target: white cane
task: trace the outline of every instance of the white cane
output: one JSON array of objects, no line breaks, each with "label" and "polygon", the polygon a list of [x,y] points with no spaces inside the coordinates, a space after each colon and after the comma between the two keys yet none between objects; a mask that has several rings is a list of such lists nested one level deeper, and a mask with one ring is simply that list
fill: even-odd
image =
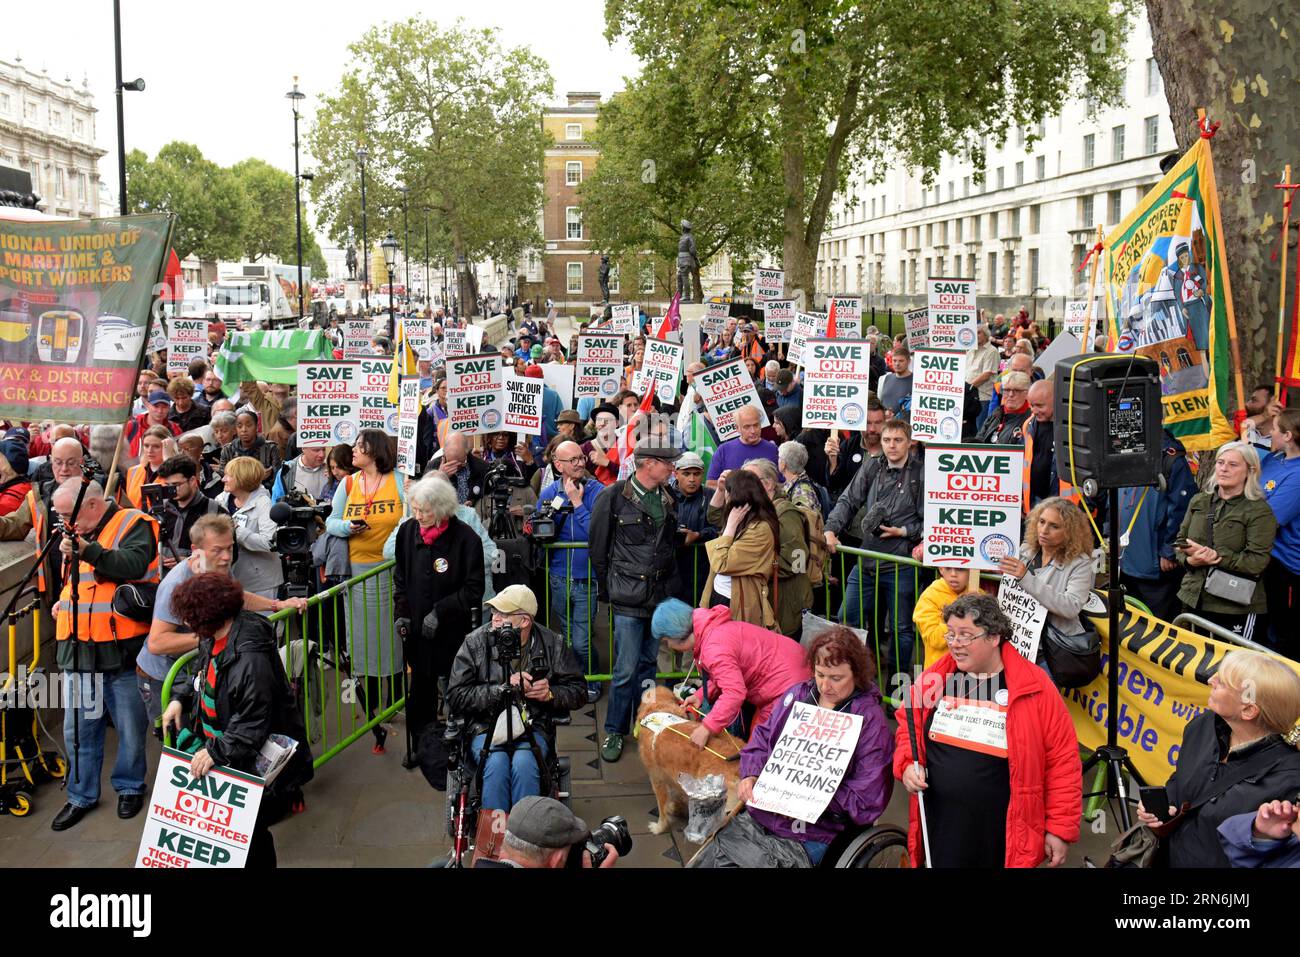
[{"label": "white cane", "polygon": [[[924,799],[924,791],[917,791],[919,813],[925,860],[925,867],[928,869],[932,867],[932,863]],[[914,762],[913,766],[925,777],[924,767],[918,762]]]}]

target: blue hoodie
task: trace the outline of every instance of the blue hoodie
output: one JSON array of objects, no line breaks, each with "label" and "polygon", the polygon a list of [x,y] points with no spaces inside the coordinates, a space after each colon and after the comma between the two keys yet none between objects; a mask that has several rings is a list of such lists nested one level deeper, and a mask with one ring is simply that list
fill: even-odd
[{"label": "blue hoodie", "polygon": [[1300,457],[1286,459],[1280,451],[1263,457],[1261,472],[1261,484],[1267,501],[1273,512],[1278,524],[1278,528],[1271,554],[1294,573],[1300,573]]},{"label": "blue hoodie", "polygon": [[[1171,560],[1175,558],[1174,542],[1191,499],[1198,489],[1187,462],[1184,446],[1166,431],[1163,435],[1161,470],[1166,482],[1166,490],[1162,493],[1156,488],[1122,488],[1119,493],[1121,533],[1129,529],[1128,544],[1122,551],[1121,568],[1124,573],[1140,579],[1155,580],[1161,576],[1159,559],[1163,557]],[[1140,500],[1142,504],[1134,522],[1133,516]]]}]

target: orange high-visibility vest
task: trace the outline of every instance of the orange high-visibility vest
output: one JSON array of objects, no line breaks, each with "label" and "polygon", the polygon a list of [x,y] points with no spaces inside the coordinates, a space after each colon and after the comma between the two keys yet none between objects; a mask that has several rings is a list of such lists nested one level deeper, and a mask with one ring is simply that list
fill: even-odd
[{"label": "orange high-visibility vest", "polygon": [[[35,484],[27,493],[26,500],[29,511],[32,527],[35,532],[35,541],[36,551],[38,555],[45,542],[45,518],[39,507],[40,499]],[[43,562],[38,566],[37,575],[38,591],[43,595],[46,591],[46,579],[44,563]]]},{"label": "orange high-visibility vest", "polygon": [[[1033,456],[1033,432],[1031,425],[1035,420],[1031,418],[1023,428],[1023,433],[1025,442],[1022,472],[1022,511],[1026,516],[1031,510],[1031,471]],[[1082,505],[1082,496],[1079,491],[1066,480],[1058,475],[1059,496],[1071,500],[1077,505]]]},{"label": "orange high-visibility vest", "polygon": [[119,504],[126,508],[128,502],[133,509],[144,509],[142,489],[144,485],[156,480],[156,473],[152,480],[148,475],[148,463],[141,463],[132,467],[128,471],[122,495],[125,500],[119,499]]},{"label": "orange high-visibility vest", "polygon": [[[112,603],[117,583],[105,580],[98,580],[94,568],[83,560],[79,565],[75,583],[70,577],[54,607],[57,641],[66,641],[72,632],[72,588],[77,587],[78,605],[77,609],[78,641],[108,642],[146,636],[151,628],[149,622],[137,622],[112,612]],[[131,530],[140,522],[153,522],[149,516],[134,509],[119,509],[104,526],[96,539],[105,550],[116,548]],[[142,581],[159,582],[159,559],[156,553]]]}]

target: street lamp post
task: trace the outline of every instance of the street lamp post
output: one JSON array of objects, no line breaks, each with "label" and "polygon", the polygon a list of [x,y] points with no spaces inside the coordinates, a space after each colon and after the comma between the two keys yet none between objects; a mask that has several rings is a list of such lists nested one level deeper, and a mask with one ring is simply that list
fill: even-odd
[{"label": "street lamp post", "polygon": [[426,281],[425,290],[425,305],[427,310],[432,314],[432,304],[430,276],[429,233],[429,218],[430,208],[426,206],[422,208],[425,215],[424,226],[424,253],[425,277]]},{"label": "street lamp post", "polygon": [[370,310],[369,293],[370,284],[369,279],[370,249],[368,245],[367,211],[366,204],[366,183],[365,166],[369,153],[363,146],[359,146],[355,153],[360,169],[363,253],[362,261],[363,269],[363,294],[365,311],[368,315]]},{"label": "street lamp post", "polygon": [[389,295],[389,314],[390,318],[389,335],[390,342],[395,343],[396,325],[395,321],[393,288],[394,270],[399,245],[390,229],[381,246],[388,275]]},{"label": "street lamp post", "polygon": [[114,20],[116,113],[118,148],[119,176],[119,210],[121,215],[126,216],[129,210],[128,203],[124,125],[123,91],[142,92],[145,88],[145,82],[141,77],[124,84],[122,76],[122,53],[120,0],[114,0],[113,6]]},{"label": "street lamp post", "polygon": [[[404,283],[405,287],[404,299],[405,303],[405,311],[409,316],[410,310],[410,279],[409,260],[410,240],[408,216],[408,202],[410,190],[409,186],[402,185],[397,188],[403,193],[404,254],[403,256],[405,277]],[[391,280],[390,282],[390,294],[391,292]]]},{"label": "street lamp post", "polygon": [[[466,258],[463,254],[459,254],[456,261],[457,279],[456,287],[457,289],[457,309],[458,315],[466,309],[467,297],[466,299],[467,290],[465,287],[465,275],[467,263]],[[467,314],[472,316],[472,312]]]},{"label": "street lamp post", "polygon": [[295,186],[296,265],[297,267],[298,317],[300,321],[305,312],[303,281],[303,253],[300,190],[302,180],[299,163],[299,101],[306,97],[298,88],[298,78],[295,74],[292,89],[285,96],[291,100],[294,125],[294,140],[295,164],[294,174]]}]

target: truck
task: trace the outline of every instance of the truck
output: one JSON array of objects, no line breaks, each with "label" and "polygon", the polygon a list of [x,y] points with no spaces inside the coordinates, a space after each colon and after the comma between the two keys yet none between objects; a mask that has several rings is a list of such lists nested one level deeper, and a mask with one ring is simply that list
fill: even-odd
[{"label": "truck", "polygon": [[228,328],[241,329],[269,329],[296,324],[297,314],[296,304],[286,291],[280,272],[285,266],[268,263],[218,263],[218,280],[208,288],[209,311],[226,323]]}]

